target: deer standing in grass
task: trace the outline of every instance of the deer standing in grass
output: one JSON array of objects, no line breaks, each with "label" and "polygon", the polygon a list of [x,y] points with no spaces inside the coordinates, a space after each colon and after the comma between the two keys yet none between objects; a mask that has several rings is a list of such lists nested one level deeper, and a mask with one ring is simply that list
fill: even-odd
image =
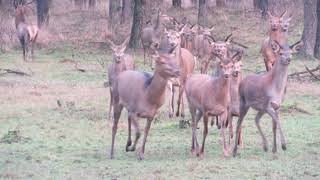
[{"label": "deer standing in grass", "polygon": [[14,0],[13,5],[14,3],[15,11],[15,24],[17,36],[19,40],[22,47],[23,53],[23,60],[26,61],[29,53],[29,48],[31,51],[31,60],[33,60],[34,52],[34,45],[37,38],[38,33],[38,29],[37,25],[34,25],[27,22],[25,17],[26,11],[26,6],[29,4],[33,3],[33,1],[24,4],[20,4],[15,0]]},{"label": "deer standing in grass", "polygon": [[271,15],[268,11],[268,14],[270,18],[270,28],[269,37],[265,39],[262,45],[261,52],[264,59],[265,66],[267,71],[270,71],[273,66],[279,55],[273,51],[271,45],[272,41],[276,41],[280,43],[287,43],[288,41],[288,31],[289,25],[291,18],[285,19],[284,18],[286,11],[280,16],[275,16]]},{"label": "deer standing in grass", "polygon": [[126,48],[130,38],[130,36],[120,45],[115,45],[111,40],[107,40],[113,52],[113,55],[112,62],[108,67],[108,75],[109,81],[110,95],[109,114],[109,121],[111,118],[111,116],[113,104],[113,94],[115,82],[117,80],[117,76],[122,72],[128,70],[134,70],[135,66],[134,61],[131,55],[125,53]]},{"label": "deer standing in grass", "polygon": [[[174,84],[179,86],[179,91],[177,105],[176,117],[181,116],[183,119],[185,115],[184,110],[184,98],[183,96],[187,77],[193,73],[194,71],[196,61],[194,57],[191,52],[186,49],[182,48],[181,47],[181,36],[184,32],[185,25],[180,29],[180,31],[170,30],[165,29],[165,35],[167,36],[168,44],[169,47],[176,47],[175,50],[175,59],[177,63],[178,63],[180,68],[181,74],[177,80],[173,80],[170,82],[174,81],[178,83]],[[172,89],[171,94],[172,92],[170,103],[172,110],[170,111],[174,112],[174,107],[173,103],[174,99],[174,89]]]},{"label": "deer standing in grass", "polygon": [[[230,75],[232,72],[233,64],[240,59],[239,53],[237,53],[230,58],[225,59],[221,58],[219,63],[222,73],[220,73],[218,77],[213,77],[209,75],[203,74],[192,75],[192,76],[188,78],[186,85],[186,93],[189,104],[189,107],[192,118],[192,143],[191,150],[192,154],[199,156],[202,158],[204,157],[204,149],[206,137],[208,133],[208,120],[209,116],[218,116],[219,120],[222,124],[221,133],[223,140],[223,152],[225,156],[229,155],[228,149],[225,138],[225,125],[227,121],[228,112],[228,108],[230,103]],[[196,135],[197,123],[201,118],[203,116],[204,125],[202,145],[200,151]]]},{"label": "deer standing in grass", "polygon": [[[128,151],[134,151],[137,143],[140,137],[140,129],[138,121],[138,118],[146,118],[147,120],[144,131],[143,143],[139,153],[139,159],[141,160],[144,158],[145,146],[149,130],[154,117],[164,102],[165,98],[165,91],[169,78],[177,78],[180,74],[180,69],[175,59],[171,55],[174,48],[167,54],[156,54],[154,58],[156,63],[155,70],[153,75],[148,73],[136,71],[124,71],[118,75],[114,92],[114,116],[112,130],[112,141],[111,145],[110,158],[114,158],[114,143],[117,130],[117,126],[123,107],[125,107],[128,111],[128,123],[129,134],[126,149]],[[136,132],[135,140],[133,146],[131,139],[131,121]]]},{"label": "deer standing in grass", "polygon": [[[285,138],[282,131],[279,115],[281,104],[284,98],[287,81],[288,71],[288,67],[291,61],[292,57],[292,53],[295,53],[303,44],[299,42],[289,47],[288,43],[282,44],[276,41],[272,41],[271,44],[273,51],[279,55],[276,60],[274,65],[271,70],[265,73],[261,74],[250,75],[245,78],[240,84],[239,90],[240,96],[240,113],[237,125],[235,142],[237,143],[239,140],[239,136],[242,122],[250,107],[258,111],[258,112],[255,118],[255,122],[259,132],[262,138],[262,142],[264,151],[268,150],[267,140],[264,134],[261,129],[260,124],[260,120],[262,116],[266,113],[272,117],[273,131],[273,147],[272,152],[275,153],[277,152],[277,131],[279,131],[281,144],[283,150],[286,150],[286,143]],[[238,147],[239,146],[235,145],[233,151],[233,156],[236,156]]]}]

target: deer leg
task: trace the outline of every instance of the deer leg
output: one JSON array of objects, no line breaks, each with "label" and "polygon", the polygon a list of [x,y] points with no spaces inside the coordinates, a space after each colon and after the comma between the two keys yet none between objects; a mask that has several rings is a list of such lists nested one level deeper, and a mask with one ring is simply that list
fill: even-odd
[{"label": "deer leg", "polygon": [[275,153],[277,152],[277,132],[276,131],[277,125],[275,121],[272,121],[272,123],[273,129],[272,127],[273,133],[273,147],[272,152]]},{"label": "deer leg", "polygon": [[232,113],[229,111],[228,110],[228,115],[227,119],[229,128],[229,143],[228,141],[230,147],[231,141],[231,140],[233,137],[233,125],[232,121],[233,117]]},{"label": "deer leg", "polygon": [[148,118],[147,121],[144,132],[144,134],[142,148],[140,150],[139,156],[139,160],[143,160],[144,159],[145,145],[147,139],[148,133],[150,129],[152,120],[154,119],[152,118]]},{"label": "deer leg", "polygon": [[126,147],[126,152],[130,151],[132,149],[128,148],[132,145],[131,134],[131,124],[133,116],[132,114],[128,112],[128,137]]},{"label": "deer leg", "polygon": [[[272,118],[274,122],[275,124],[276,122],[276,127],[278,131],[279,129],[280,139],[283,151],[284,150],[286,150],[286,144],[284,136],[282,131],[280,122],[279,117],[279,107],[276,111],[274,108],[270,107],[267,110],[267,112]],[[275,150],[276,152],[276,149]]]},{"label": "deer leg", "polygon": [[214,117],[216,118],[216,125],[218,129],[221,129],[221,125],[219,120],[218,117],[219,116]]},{"label": "deer leg", "polygon": [[174,92],[173,85],[171,82],[168,82],[168,86],[167,86],[169,90],[170,97],[169,102],[169,108],[168,106],[169,110],[169,118],[172,118],[173,116],[173,111],[174,113],[173,106],[173,96],[174,98],[173,93],[174,93],[173,90]]},{"label": "deer leg", "polygon": [[198,150],[197,151],[198,147],[196,143],[196,130],[197,118],[196,120],[197,111],[195,107],[190,104],[189,103],[189,108],[192,120],[192,136],[191,151],[192,155],[196,155]]},{"label": "deer leg", "polygon": [[261,128],[260,123],[261,117],[262,117],[264,113],[260,111],[259,111],[256,116],[255,119],[255,123],[258,130],[262,139],[263,149],[266,153],[268,150],[268,145],[267,140]]},{"label": "deer leg", "polygon": [[199,155],[202,160],[204,157],[204,150],[206,137],[208,133],[208,115],[206,114],[204,114],[203,119],[204,128],[203,133],[203,137],[202,146],[200,150],[200,154]]},{"label": "deer leg", "polygon": [[227,120],[228,116],[228,112],[229,111],[225,112],[221,115],[220,115],[219,119],[222,123],[221,134],[223,141],[223,152],[225,157],[228,157],[229,156],[229,152],[228,147],[226,143],[225,130],[226,126],[225,125],[228,119]]},{"label": "deer leg", "polygon": [[181,115],[182,119],[185,119],[184,104],[184,96],[183,98],[184,91],[182,91],[181,102]]},{"label": "deer leg", "polygon": [[237,124],[236,133],[235,143],[233,151],[233,156],[234,158],[237,154],[237,149],[238,147],[237,142],[239,142],[239,138],[241,134],[240,135],[241,131],[241,128],[244,118],[247,113],[249,109],[250,108],[245,106],[241,104],[240,105],[240,113]]},{"label": "deer leg", "polygon": [[111,147],[110,154],[109,158],[112,159],[114,158],[114,146],[115,136],[117,132],[117,127],[118,123],[121,113],[121,112],[123,108],[123,106],[119,104],[117,104],[114,108],[114,116],[112,130],[112,142]]},{"label": "deer leg", "polygon": [[180,108],[181,100],[183,89],[181,85],[179,87],[179,92],[177,104],[177,109],[176,116],[179,117],[180,115]]},{"label": "deer leg", "polygon": [[109,89],[110,91],[110,97],[109,112],[109,116],[108,118],[111,122],[111,116],[113,104],[113,96],[111,84],[109,88],[111,89]]},{"label": "deer leg", "polygon": [[137,120],[137,116],[134,114],[133,113],[130,117],[130,120],[134,127],[135,131],[136,135],[135,133],[135,138],[133,146],[129,147],[131,148],[128,147],[128,151],[135,151],[136,147],[136,146],[141,135],[140,130],[139,124]]}]

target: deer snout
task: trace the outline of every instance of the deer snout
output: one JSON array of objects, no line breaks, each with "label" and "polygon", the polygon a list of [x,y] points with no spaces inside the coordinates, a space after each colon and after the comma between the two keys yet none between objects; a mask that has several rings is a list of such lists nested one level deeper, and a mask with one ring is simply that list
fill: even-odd
[{"label": "deer snout", "polygon": [[229,74],[224,74],[224,78],[227,79],[229,78]]},{"label": "deer snout", "polygon": [[178,77],[179,75],[180,77],[180,69],[176,69],[178,70],[175,70],[174,74]]},{"label": "deer snout", "polygon": [[291,62],[291,58],[286,58],[286,62],[289,64]]},{"label": "deer snout", "polygon": [[235,77],[238,77],[239,72],[237,71],[235,71],[231,74]]}]

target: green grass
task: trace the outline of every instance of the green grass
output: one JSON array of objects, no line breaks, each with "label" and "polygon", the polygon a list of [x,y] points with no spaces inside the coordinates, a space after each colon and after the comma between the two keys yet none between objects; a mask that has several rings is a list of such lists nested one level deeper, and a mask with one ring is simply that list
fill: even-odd
[{"label": "green grass", "polygon": [[[111,142],[111,122],[107,120],[108,114],[109,90],[104,87],[106,68],[102,67],[98,61],[110,62],[111,53],[87,47],[75,48],[71,43],[59,42],[52,47],[36,50],[36,61],[32,63],[23,63],[20,50],[14,50],[0,55],[0,68],[6,68],[19,69],[27,72],[32,71],[32,77],[23,77],[12,75],[0,76],[0,137],[8,140],[17,138],[9,133],[16,131],[22,141],[7,143],[0,143],[0,179],[222,179],[320,179],[320,173],[320,99],[319,82],[289,82],[281,116],[282,126],[286,138],[288,142],[287,151],[283,151],[278,146],[278,154],[274,155],[270,152],[265,153],[262,149],[260,136],[254,124],[255,111],[250,110],[244,121],[244,149],[240,149],[238,157],[234,158],[225,158],[223,154],[220,133],[215,126],[211,127],[206,141],[205,156],[203,160],[192,156],[190,152],[191,140],[191,128],[178,129],[178,118],[167,119],[167,103],[163,107],[153,123],[150,131],[146,148],[145,160],[138,161],[136,152],[125,153],[125,148],[127,136],[127,113],[123,110],[116,139],[114,160],[107,159]],[[264,23],[260,23],[249,33],[245,33],[247,28],[257,21],[244,21],[244,17],[231,16],[228,27],[233,26],[240,27],[239,39],[249,46],[244,61],[245,74],[264,70],[264,65],[259,53],[260,44],[265,36],[260,28]],[[315,60],[306,60],[300,57],[295,57],[289,68],[290,73],[304,70],[304,64],[314,68],[319,62]],[[264,116],[262,120],[262,126],[267,135],[270,151],[272,146],[272,126],[270,117]],[[76,70],[73,64],[59,62],[65,59],[70,59],[79,62],[81,68],[87,69],[84,73]],[[142,66],[141,53],[136,53],[135,58],[139,70],[144,69],[150,72],[150,68]],[[199,124],[198,139],[202,138],[202,123]],[[291,35],[295,41],[300,36],[298,30]],[[310,114],[300,113],[298,108],[305,110]],[[140,119],[140,127],[144,126],[145,120]],[[62,103],[60,108],[57,104],[58,100]],[[190,119],[189,112],[186,119]],[[225,36],[227,32],[220,37]]]}]

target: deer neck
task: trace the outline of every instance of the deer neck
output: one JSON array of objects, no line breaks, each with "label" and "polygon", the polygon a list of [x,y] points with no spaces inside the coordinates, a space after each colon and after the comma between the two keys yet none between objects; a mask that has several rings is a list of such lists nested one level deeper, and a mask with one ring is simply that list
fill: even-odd
[{"label": "deer neck", "polygon": [[152,80],[150,84],[147,88],[147,99],[150,104],[153,104],[158,106],[158,107],[162,105],[164,102],[165,92],[168,80],[168,78],[162,77],[158,71],[156,70],[152,78]]},{"label": "deer neck", "polygon": [[225,94],[230,94],[230,87],[231,77],[230,77],[227,79],[224,78],[223,75],[219,75],[218,79],[215,79],[217,80],[212,82],[216,85],[213,85],[219,87],[219,89],[220,89],[216,95],[220,100],[221,103],[222,101],[224,105],[225,104],[229,102],[230,98],[231,97]]},{"label": "deer neck", "polygon": [[270,40],[274,40],[278,41],[278,43],[282,44],[282,42],[286,42],[288,39],[288,33],[286,32],[282,32],[279,28],[279,30],[272,31],[271,29],[270,36]]},{"label": "deer neck", "polygon": [[288,65],[285,65],[281,64],[280,60],[277,60],[271,71],[271,86],[273,87],[272,89],[276,90],[277,94],[283,94],[284,90],[286,86],[288,73]]},{"label": "deer neck", "polygon": [[16,29],[20,23],[24,23],[25,22],[25,18],[23,14],[19,13],[20,14],[17,14],[15,18],[15,21]]}]

